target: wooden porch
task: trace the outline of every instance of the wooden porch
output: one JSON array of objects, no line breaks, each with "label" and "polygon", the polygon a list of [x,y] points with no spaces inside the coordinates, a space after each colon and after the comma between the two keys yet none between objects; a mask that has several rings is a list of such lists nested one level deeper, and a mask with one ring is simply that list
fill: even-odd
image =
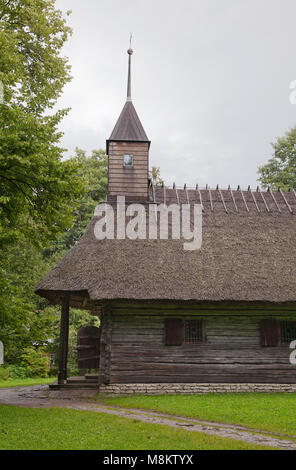
[{"label": "wooden porch", "polygon": [[78,376],[66,378],[68,379],[62,383],[58,383],[58,380],[53,383],[49,385],[49,388],[54,390],[69,389],[94,389],[98,390],[100,382],[100,378],[99,374],[87,374],[84,376]]},{"label": "wooden porch", "polygon": [[[82,327],[77,334],[78,368],[80,372],[79,376],[68,377],[67,363],[68,361],[69,335],[69,320],[71,300],[69,295],[62,297],[61,308],[60,331],[58,370],[58,380],[48,386],[54,390],[67,389],[98,389],[100,383],[104,383],[104,374],[100,368],[105,356],[105,344],[104,337],[101,339],[100,328],[90,325]],[[91,370],[96,372],[90,374]]]}]

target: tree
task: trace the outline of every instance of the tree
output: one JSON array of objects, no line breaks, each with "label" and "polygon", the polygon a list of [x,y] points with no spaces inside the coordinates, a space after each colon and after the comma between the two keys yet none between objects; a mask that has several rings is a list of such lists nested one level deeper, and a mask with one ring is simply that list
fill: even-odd
[{"label": "tree", "polygon": [[81,181],[77,174],[79,163],[73,160],[62,161],[63,149],[58,145],[62,134],[58,130],[59,123],[68,110],[51,111],[55,105],[64,85],[71,79],[67,59],[61,56],[60,51],[71,32],[61,11],[55,9],[55,0],[0,0],[0,81],[3,85],[3,101],[0,106],[0,246],[6,245],[23,236],[40,245],[55,237],[71,224],[75,203],[82,189]]},{"label": "tree", "polygon": [[[75,218],[71,228],[65,230],[63,234],[59,237],[57,241],[52,243],[50,247],[42,251],[44,261],[48,264],[52,266],[78,241],[85,231],[86,227],[94,215],[94,210],[99,202],[105,200],[107,191],[107,173],[108,165],[107,156],[103,149],[93,150],[89,157],[83,149],[76,148],[73,160],[79,163],[80,168],[77,174],[83,178],[84,188],[84,193],[76,203]],[[91,324],[99,326],[99,319],[91,315],[86,311],[71,308],[69,328],[69,342],[68,365],[69,370],[73,373],[77,373],[77,330],[83,326]],[[50,335],[51,343],[51,352],[57,357],[59,337],[59,322],[54,320],[52,329],[46,331]],[[44,315],[45,319],[52,312],[53,308],[46,308],[40,316]],[[56,318],[59,318],[59,312],[56,312]]]},{"label": "tree", "polygon": [[55,252],[59,258],[73,246],[80,238],[83,234],[87,225],[93,216],[95,208],[99,202],[105,200],[107,191],[107,170],[108,166],[107,157],[103,149],[93,150],[90,156],[87,156],[85,151],[76,147],[75,154],[71,159],[79,165],[79,169],[77,174],[83,181],[84,187],[84,191],[83,195],[79,197],[75,204],[76,208],[74,212],[74,221],[71,227],[65,230],[61,236],[46,249],[43,252],[45,256],[52,256]]},{"label": "tree", "polygon": [[296,127],[295,127],[286,132],[283,137],[278,138],[276,142],[271,144],[274,150],[273,157],[269,159],[267,164],[258,168],[259,180],[263,187],[271,186],[273,190],[281,186],[281,189],[286,190],[292,188],[296,188]]},{"label": "tree", "polygon": [[[0,338],[5,346],[5,363],[21,364],[21,355],[33,349],[32,348],[50,351],[54,354],[58,351],[60,311],[59,307],[48,306],[46,300],[34,294],[34,289],[40,280],[73,245],[79,240],[92,217],[96,206],[98,202],[105,199],[107,186],[107,157],[103,150],[94,150],[90,156],[86,156],[86,152],[77,148],[75,156],[70,159],[79,164],[78,176],[81,177],[84,187],[82,196],[75,201],[76,209],[74,215],[74,221],[71,227],[67,229],[46,249],[41,250],[24,237],[19,236],[18,240],[9,244],[9,250],[5,248],[0,249]],[[74,374],[77,367],[76,356],[76,336],[78,328],[98,320],[82,310],[71,309],[70,322],[69,349],[69,366]]]},{"label": "tree", "polygon": [[149,171],[149,175],[154,185],[154,186],[158,187],[162,186],[163,182],[163,180],[160,176],[160,168],[158,167],[152,166],[152,168],[150,172]]},{"label": "tree", "polygon": [[48,260],[44,260],[41,253],[36,246],[31,244],[28,240],[19,238],[17,242],[9,245],[9,250],[4,250],[0,251],[1,262],[0,269],[0,339],[4,343],[5,351],[5,362],[14,363],[19,363],[20,355],[25,348],[35,346],[42,346],[47,344],[48,340],[53,334],[53,329],[58,329],[58,319],[53,309],[45,309],[46,304],[45,300],[37,297],[34,293],[34,289],[40,279],[47,273],[50,268],[50,264]]}]

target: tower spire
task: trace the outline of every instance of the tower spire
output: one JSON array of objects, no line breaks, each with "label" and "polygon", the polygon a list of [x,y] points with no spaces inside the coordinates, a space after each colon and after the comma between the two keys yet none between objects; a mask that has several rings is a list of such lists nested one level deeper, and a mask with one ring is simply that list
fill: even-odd
[{"label": "tower spire", "polygon": [[133,51],[131,47],[132,33],[130,36],[130,46],[128,50],[127,51],[129,57],[128,58],[128,74],[127,91],[127,101],[131,101],[131,56],[133,53]]}]

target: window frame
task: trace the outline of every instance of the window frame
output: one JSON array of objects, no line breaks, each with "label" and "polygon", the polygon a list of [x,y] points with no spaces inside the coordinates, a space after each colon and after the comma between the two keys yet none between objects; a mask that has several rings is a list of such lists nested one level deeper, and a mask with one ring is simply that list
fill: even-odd
[{"label": "window frame", "polygon": [[[204,320],[200,318],[189,318],[191,319],[186,318],[184,321],[184,335],[183,344],[187,346],[194,346],[201,343],[205,342],[205,327]],[[187,330],[187,325],[194,322],[195,323],[200,323],[199,329],[200,331],[200,335],[198,340],[192,341],[186,340]]]},{"label": "window frame", "polygon": [[[165,347],[169,347],[173,346],[178,347],[195,347],[206,341],[206,337],[205,320],[199,317],[195,318],[195,317],[191,318],[169,317],[165,317],[163,321],[164,329],[164,338],[163,343]],[[191,322],[200,322],[200,328],[201,332],[200,339],[195,342],[186,342],[186,323]],[[176,324],[179,323],[179,333],[174,332],[173,334],[178,337],[178,341],[174,344],[171,340],[171,335],[169,331],[169,324],[170,322],[174,325],[173,328],[176,328]],[[180,336],[182,337],[182,341],[180,341]]]}]

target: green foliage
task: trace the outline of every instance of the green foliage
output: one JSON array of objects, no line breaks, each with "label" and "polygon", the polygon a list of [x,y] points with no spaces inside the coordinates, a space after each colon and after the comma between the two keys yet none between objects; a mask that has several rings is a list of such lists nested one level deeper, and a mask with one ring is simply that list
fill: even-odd
[{"label": "green foliage", "polygon": [[[81,236],[99,200],[105,196],[107,183],[107,158],[102,150],[94,151],[88,159],[84,151],[77,149],[74,158],[63,160],[63,150],[59,144],[61,136],[58,126],[68,110],[56,110],[56,104],[64,86],[71,79],[68,59],[62,56],[61,51],[71,32],[61,11],[55,8],[55,0],[0,0],[0,83],[3,83],[4,99],[0,106],[0,339],[4,342],[6,363],[20,365],[25,359],[20,360],[21,354],[33,347],[56,351],[60,312],[57,307],[47,307],[45,301],[34,295],[34,289],[38,282]],[[86,318],[82,315],[79,321],[83,324]]]},{"label": "green foliage", "polygon": [[24,379],[28,377],[28,373],[26,368],[21,366],[15,365],[9,365],[7,368],[7,369],[9,373],[9,378],[14,379]]},{"label": "green foliage", "polygon": [[[9,365],[4,367],[0,367],[0,381],[9,380],[9,384],[7,384],[7,386],[11,386],[10,382],[13,381],[20,379],[26,379],[30,377],[36,377],[35,371],[33,374],[32,371],[26,366],[28,365],[23,366],[17,365]],[[22,355],[20,358],[21,362],[22,360]],[[24,353],[25,355],[26,351],[25,349]],[[30,355],[32,353],[29,353],[29,357]]]},{"label": "green foliage", "polygon": [[[5,352],[5,363],[20,365],[20,354],[24,349],[33,345],[45,348],[52,353],[57,355],[59,335],[60,310],[59,306],[48,307],[45,300],[34,294],[34,289],[40,280],[51,268],[76,242],[80,238],[93,215],[93,211],[99,200],[104,200],[106,194],[107,180],[107,157],[102,150],[94,150],[89,158],[84,151],[77,149],[74,157],[70,158],[80,165],[79,175],[84,183],[84,195],[76,201],[75,219],[71,227],[63,232],[57,240],[41,251],[24,237],[19,237],[17,241],[5,248],[0,249],[0,339],[4,342]],[[97,321],[96,317],[90,316],[86,311],[71,309],[69,343],[69,368],[71,374],[77,372],[76,332],[80,327]]]},{"label": "green foliage", "polygon": [[13,104],[30,113],[41,115],[45,109],[53,107],[63,88],[70,78],[67,58],[59,56],[61,49],[71,33],[71,29],[67,26],[61,11],[55,9],[55,0],[0,0],[0,15],[1,27],[0,41],[2,53],[0,59],[0,78],[4,84],[6,102]]},{"label": "green foliage", "polygon": [[27,377],[47,377],[49,369],[49,360],[42,349],[36,349],[33,347],[27,347],[20,356],[21,364],[27,371]]},{"label": "green foliage", "polygon": [[10,371],[6,368],[2,366],[0,366],[0,381],[7,381],[10,377]]},{"label": "green foliage", "polygon": [[19,363],[19,356],[21,351],[25,348],[34,344],[44,346],[48,343],[51,333],[54,328],[58,329],[58,321],[55,308],[45,309],[45,301],[34,295],[34,289],[39,280],[49,269],[50,263],[44,261],[42,255],[36,247],[30,244],[27,240],[23,239],[10,246],[9,250],[0,249],[0,338],[4,345],[5,353],[5,363]]},{"label": "green foliage", "polygon": [[78,198],[75,203],[76,208],[74,214],[75,218],[71,228],[65,230],[56,242],[52,243],[50,247],[43,251],[44,256],[51,256],[56,253],[60,256],[71,248],[80,238],[83,234],[87,225],[90,221],[94,213],[95,208],[99,202],[105,199],[107,190],[107,175],[108,157],[102,149],[92,151],[91,155],[87,156],[85,151],[78,148],[76,148],[74,157],[70,159],[78,167],[77,176],[84,182],[84,187],[83,196]]},{"label": "green foliage", "polygon": [[48,240],[52,240],[71,224],[76,201],[83,189],[81,179],[77,174],[79,163],[73,160],[62,161],[63,150],[58,144],[62,135],[58,130],[59,123],[68,110],[60,110],[48,115],[49,110],[55,105],[64,85],[71,79],[67,59],[60,55],[61,49],[71,32],[60,11],[55,9],[55,0],[12,0],[8,2],[1,0],[0,5],[0,80],[3,84],[4,100],[0,107],[0,246],[10,244],[24,237],[40,246]]},{"label": "green foliage", "polygon": [[[75,155],[72,159],[79,163],[81,169],[79,174],[84,182],[84,196],[77,201],[77,208],[75,212],[75,220],[70,229],[65,230],[58,240],[42,251],[43,260],[51,265],[55,264],[80,238],[83,234],[94,213],[94,210],[99,201],[105,200],[107,189],[107,156],[103,150],[93,150],[90,156],[87,156],[85,151],[76,148]],[[82,326],[91,325],[99,326],[99,321],[97,317],[92,316],[86,311],[75,309],[71,309],[69,330],[68,370],[70,375],[74,375],[78,373],[77,364],[77,332]],[[51,329],[51,335],[52,342],[50,346],[51,352],[55,354],[57,364],[57,356],[59,337],[59,323],[55,322],[55,328]],[[60,312],[55,308],[56,319],[59,318]]]},{"label": "green foliage", "polygon": [[273,157],[269,159],[268,163],[258,168],[259,180],[263,187],[271,186],[273,190],[279,187],[284,190],[287,190],[291,188],[296,188],[296,127],[295,127],[286,132],[284,136],[277,139],[275,143],[271,144],[274,150]]}]

